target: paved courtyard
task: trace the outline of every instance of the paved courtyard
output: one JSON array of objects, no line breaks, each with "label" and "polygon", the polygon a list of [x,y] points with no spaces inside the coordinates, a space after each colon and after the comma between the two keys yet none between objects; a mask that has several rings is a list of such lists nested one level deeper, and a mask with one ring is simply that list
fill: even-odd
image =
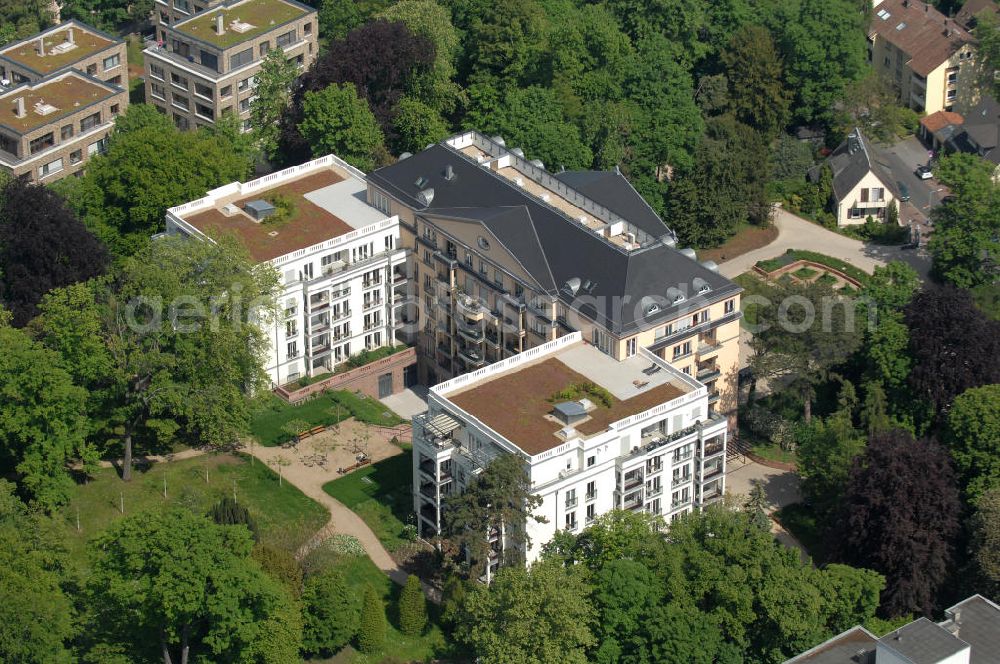
[{"label": "paved courtyard", "polygon": [[421,385],[415,385],[396,394],[380,399],[380,402],[404,419],[409,420],[414,416],[427,410],[426,400],[428,392],[428,388]]}]

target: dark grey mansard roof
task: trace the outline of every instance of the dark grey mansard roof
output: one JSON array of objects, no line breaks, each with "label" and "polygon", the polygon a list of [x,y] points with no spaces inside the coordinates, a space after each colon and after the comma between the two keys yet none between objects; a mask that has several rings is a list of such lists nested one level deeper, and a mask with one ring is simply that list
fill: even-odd
[{"label": "dark grey mansard roof", "polygon": [[606,207],[642,230],[658,238],[669,231],[661,219],[643,198],[635,190],[626,178],[617,171],[564,171],[553,176],[598,203]]},{"label": "dark grey mansard roof", "polygon": [[879,639],[879,644],[892,649],[914,664],[935,664],[970,647],[968,643],[957,637],[941,626],[923,617],[885,635]]},{"label": "dark grey mansard roof", "polygon": [[[423,151],[368,175],[370,181],[430,219],[436,217],[460,219],[481,224],[511,251],[542,288],[588,315],[596,318],[616,334],[631,333],[739,293],[741,289],[730,280],[660,242],[629,252],[614,246],[593,232],[539,201],[513,183],[475,163],[446,145],[436,144]],[[637,218],[621,215],[631,223],[652,235],[651,210],[630,185],[588,173],[559,176],[589,181],[583,185],[604,199],[595,201],[618,213],[633,212]],[[602,304],[597,308],[568,294],[563,286],[572,279],[593,284],[589,295]],[[688,298],[680,305],[668,305],[665,297],[670,287],[680,289]],[[645,317],[640,302],[651,296],[657,299],[660,310]],[[419,190],[434,189],[433,201],[426,208],[417,197]],[[706,295],[698,295],[692,282],[699,277],[712,288]],[[669,231],[657,217],[656,236],[666,235]],[[448,181],[444,176],[445,167],[452,166],[455,177]],[[418,177],[427,180],[418,187]]]}]

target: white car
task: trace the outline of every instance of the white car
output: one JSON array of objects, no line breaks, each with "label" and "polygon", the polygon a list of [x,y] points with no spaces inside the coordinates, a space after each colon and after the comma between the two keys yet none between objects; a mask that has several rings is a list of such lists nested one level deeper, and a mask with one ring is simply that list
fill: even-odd
[{"label": "white car", "polygon": [[918,166],[915,173],[921,180],[925,180],[930,179],[934,176],[930,166]]}]

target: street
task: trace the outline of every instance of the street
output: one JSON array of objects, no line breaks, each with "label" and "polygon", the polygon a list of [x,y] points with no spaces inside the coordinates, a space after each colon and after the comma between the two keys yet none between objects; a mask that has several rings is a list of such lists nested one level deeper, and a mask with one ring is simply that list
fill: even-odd
[{"label": "street", "polygon": [[930,210],[939,205],[949,192],[936,178],[922,180],[914,173],[917,166],[927,164],[929,159],[928,148],[915,136],[911,136],[890,146],[875,145],[876,158],[882,167],[892,174],[898,189],[900,182],[910,191],[910,201],[905,203],[901,202],[899,208],[901,223],[905,225],[917,225],[921,238],[920,244],[924,247],[931,230],[929,220]]}]

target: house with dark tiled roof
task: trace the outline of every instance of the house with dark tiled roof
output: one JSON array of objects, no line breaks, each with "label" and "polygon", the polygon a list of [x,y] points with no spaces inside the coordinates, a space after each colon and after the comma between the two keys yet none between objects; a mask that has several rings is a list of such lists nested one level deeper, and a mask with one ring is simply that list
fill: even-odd
[{"label": "house with dark tiled roof", "polygon": [[1000,606],[977,594],[945,610],[945,620],[937,623],[923,616],[878,638],[862,626],[854,627],[785,662],[785,664],[996,664],[1000,659]]},{"label": "house with dark tiled roof", "polygon": [[846,140],[833,151],[827,161],[833,176],[832,196],[834,212],[839,226],[863,224],[869,216],[880,220],[885,219],[887,209],[896,198],[895,186],[886,166],[880,163],[872,147],[859,128],[855,128],[848,136]]},{"label": "house with dark tiled roof", "polygon": [[965,0],[955,16],[956,21],[968,30],[973,30],[984,13],[1000,14],[1000,6],[993,0]]},{"label": "house with dark tiled roof", "polygon": [[932,113],[942,110],[952,110],[956,104],[964,104],[975,98],[975,83],[973,74],[975,39],[971,32],[960,22],[941,13],[931,3],[920,0],[874,0],[868,35],[868,58],[877,73],[893,84],[904,104],[920,112]]}]

